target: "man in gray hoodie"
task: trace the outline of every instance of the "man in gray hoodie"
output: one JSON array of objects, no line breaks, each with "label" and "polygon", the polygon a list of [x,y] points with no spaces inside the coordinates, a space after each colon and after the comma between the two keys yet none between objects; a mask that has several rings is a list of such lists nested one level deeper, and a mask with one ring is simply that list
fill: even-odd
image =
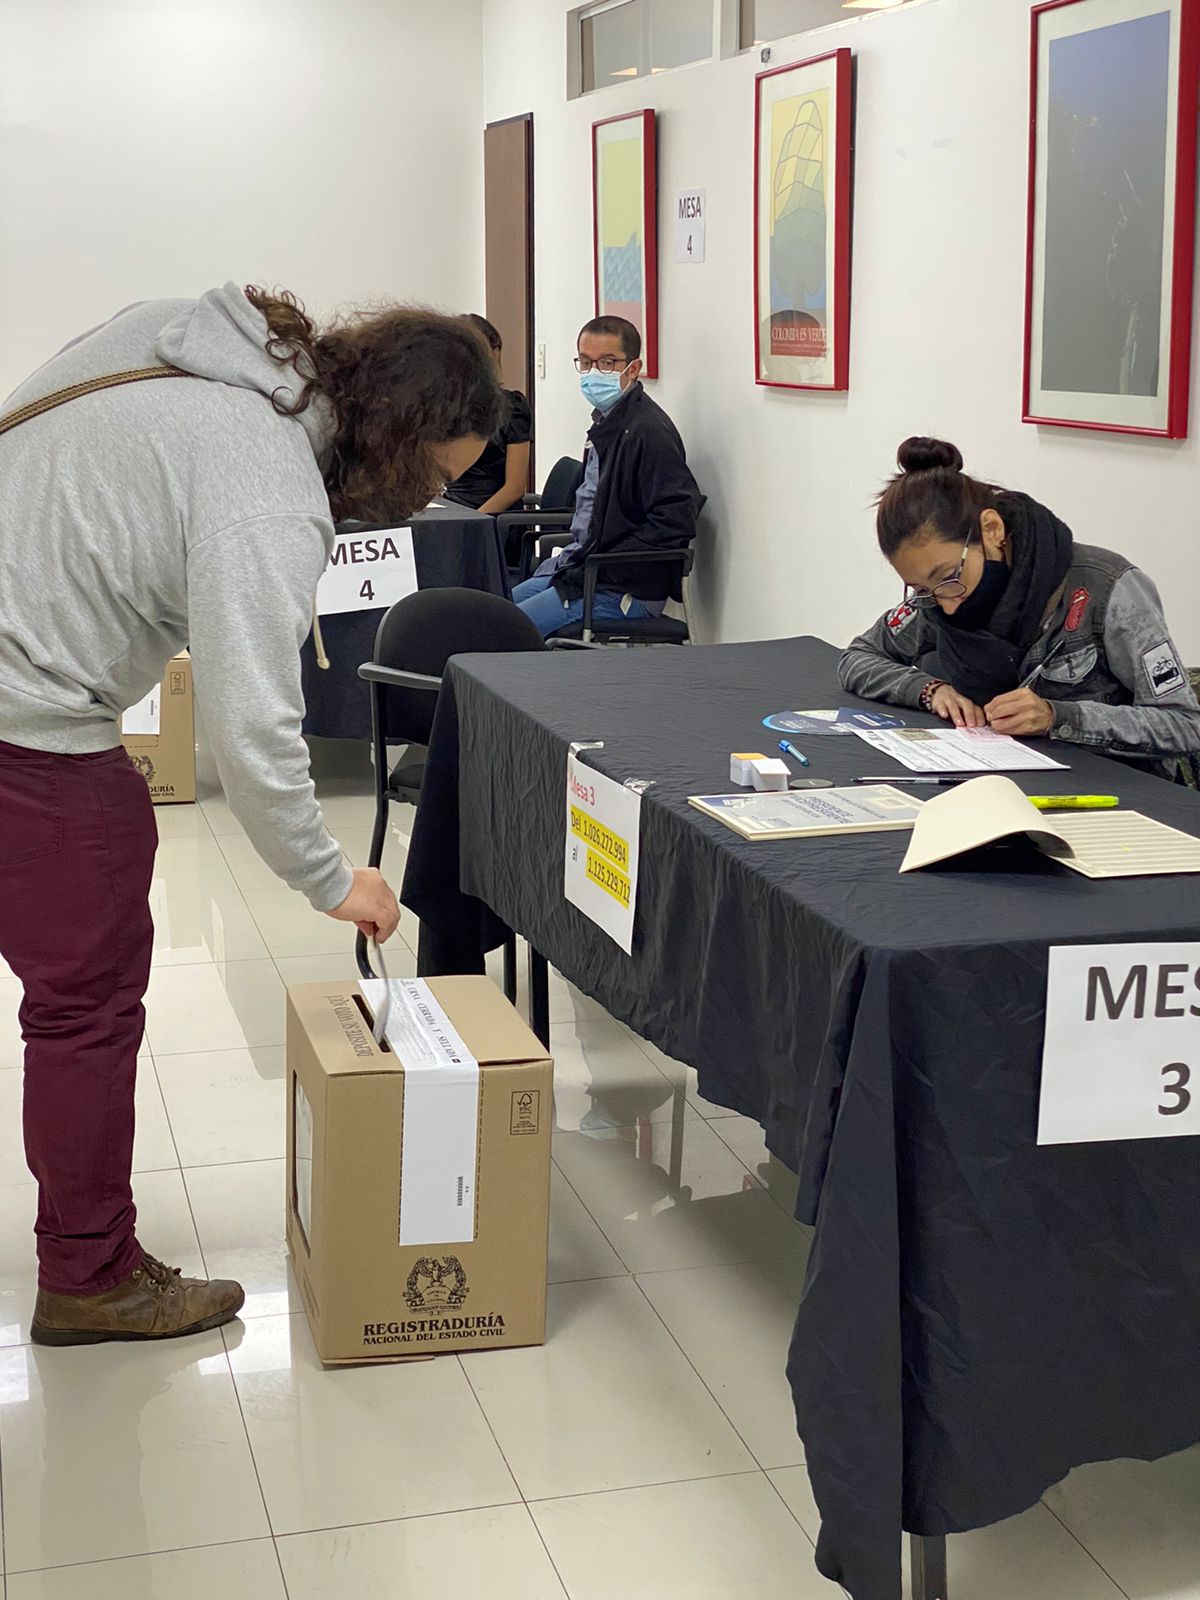
[{"label": "man in gray hoodie", "polygon": [[[362,317],[320,334],[293,298],[227,284],[193,301],[143,302],[66,347],[0,407],[0,952],[24,985],[26,1159],[38,1183],[39,1293],[31,1337],[54,1345],[171,1337],[216,1326],[235,1316],[244,1298],[237,1283],[189,1281],[147,1254],[138,1241],[130,1186],[136,1069],[153,936],[148,897],[157,834],[146,786],[119,747],[120,715],[159,683],[169,657],[190,647],[196,691],[229,803],[265,862],[317,909],[385,940],[398,924],[396,897],[377,871],[350,869],[322,821],[303,743],[299,649],[310,628],[316,587],[332,546],[334,517],[405,517],[471,464],[499,422],[500,392],[483,342],[458,320],[402,308]],[[132,379],[59,399],[61,391],[120,374]]]}]

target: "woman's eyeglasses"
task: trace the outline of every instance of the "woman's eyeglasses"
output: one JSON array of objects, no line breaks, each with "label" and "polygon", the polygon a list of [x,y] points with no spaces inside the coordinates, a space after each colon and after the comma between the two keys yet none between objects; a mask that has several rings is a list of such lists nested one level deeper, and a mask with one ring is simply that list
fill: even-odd
[{"label": "woman's eyeglasses", "polygon": [[967,536],[958,565],[953,575],[928,589],[906,586],[905,603],[917,609],[928,609],[937,605],[940,600],[960,599],[966,595],[967,588],[962,576],[973,535],[973,530]]}]

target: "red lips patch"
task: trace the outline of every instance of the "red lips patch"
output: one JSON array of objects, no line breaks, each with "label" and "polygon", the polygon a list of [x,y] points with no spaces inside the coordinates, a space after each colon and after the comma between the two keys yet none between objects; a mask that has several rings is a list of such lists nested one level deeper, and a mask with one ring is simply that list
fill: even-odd
[{"label": "red lips patch", "polygon": [[1089,591],[1085,588],[1080,588],[1073,594],[1064,624],[1065,631],[1069,633],[1075,632],[1083,620],[1090,598]]}]

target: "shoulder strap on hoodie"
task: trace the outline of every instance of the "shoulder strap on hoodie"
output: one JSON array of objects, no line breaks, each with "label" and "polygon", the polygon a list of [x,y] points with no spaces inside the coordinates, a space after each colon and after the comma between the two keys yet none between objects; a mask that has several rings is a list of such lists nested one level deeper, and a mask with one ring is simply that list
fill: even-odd
[{"label": "shoulder strap on hoodie", "polygon": [[95,378],[61,389],[29,403],[0,418],[0,436],[20,424],[76,398],[101,390],[152,379],[193,377],[197,375],[169,366],[160,366],[151,368],[132,370]]}]

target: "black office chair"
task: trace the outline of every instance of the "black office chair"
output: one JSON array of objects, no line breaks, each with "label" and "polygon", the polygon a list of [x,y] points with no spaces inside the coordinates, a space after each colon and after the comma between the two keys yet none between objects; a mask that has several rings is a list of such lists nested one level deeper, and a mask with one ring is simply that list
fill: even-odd
[{"label": "black office chair", "polygon": [[[692,639],[690,608],[687,583],[693,568],[693,552],[690,546],[680,550],[600,553],[588,556],[584,564],[584,614],[582,620],[568,625],[553,637],[558,640],[575,640],[602,645],[690,644]],[[634,619],[625,617],[595,619],[593,613],[595,594],[606,566],[631,564],[666,566],[673,569],[669,576],[668,597],[682,605],[684,616],[680,618],[666,615]]]},{"label": "black office chair", "polygon": [[[604,645],[690,644],[693,640],[688,582],[695,564],[691,544],[681,549],[665,551],[601,552],[586,557],[584,564],[584,618],[558,631],[552,642],[579,641]],[[630,565],[668,567],[668,597],[683,606],[683,618],[664,615],[639,619],[593,619],[594,601],[605,567]],[[534,547],[538,561],[570,542],[570,534],[551,532],[534,535]],[[707,502],[707,497],[702,495],[697,510],[697,518]]]},{"label": "black office chair", "polygon": [[523,496],[521,511],[501,513],[496,519],[498,533],[513,583],[523,581],[532,574],[534,551],[539,532],[547,528],[569,528],[574,512],[575,498],[583,477],[584,465],[577,457],[563,457],[558,460],[548,475],[541,493]]},{"label": "black office chair", "polygon": [[[358,675],[369,684],[376,810],[368,866],[380,867],[392,804],[420,802],[425,760],[446,662],[455,655],[469,652],[498,653],[542,651],[547,647],[535,625],[507,599],[477,590],[454,588],[420,590],[391,606],[377,630],[373,660],[360,666]],[[504,947],[505,992],[512,1001],[516,994],[516,937],[509,932]],[[356,959],[363,977],[373,977],[366,938],[360,931],[356,941]],[[408,744],[406,756],[392,773],[388,768],[388,742]]]}]

